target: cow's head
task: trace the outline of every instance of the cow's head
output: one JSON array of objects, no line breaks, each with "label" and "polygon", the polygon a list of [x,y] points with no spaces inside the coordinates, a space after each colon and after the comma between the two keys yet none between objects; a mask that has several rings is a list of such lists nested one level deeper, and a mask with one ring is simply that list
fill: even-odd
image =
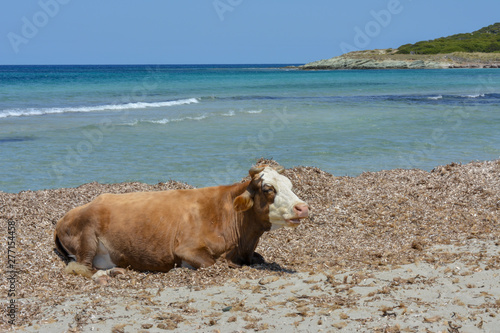
[{"label": "cow's head", "polygon": [[261,166],[250,169],[249,174],[252,179],[246,191],[234,199],[234,207],[236,211],[246,211],[252,208],[259,218],[263,220],[271,223],[271,230],[286,226],[295,227],[300,224],[300,219],[304,218],[308,216],[308,205],[296,196],[292,191],[292,184],[290,180],[281,174],[285,170],[282,167],[275,169],[269,166]]}]

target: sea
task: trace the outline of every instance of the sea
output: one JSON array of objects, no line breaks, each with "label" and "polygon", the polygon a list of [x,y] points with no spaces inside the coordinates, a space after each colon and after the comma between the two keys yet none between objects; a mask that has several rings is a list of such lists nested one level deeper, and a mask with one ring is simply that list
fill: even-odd
[{"label": "sea", "polygon": [[438,165],[500,158],[500,69],[372,70],[300,71],[283,64],[266,65],[206,65],[0,66],[0,191],[15,193],[22,191],[74,187],[90,182],[113,183],[138,181],[153,184],[174,179],[198,187],[234,183],[247,175],[248,169],[261,158],[272,158],[287,168],[298,166],[313,166],[338,176],[356,176],[364,172],[399,168],[431,170]]}]

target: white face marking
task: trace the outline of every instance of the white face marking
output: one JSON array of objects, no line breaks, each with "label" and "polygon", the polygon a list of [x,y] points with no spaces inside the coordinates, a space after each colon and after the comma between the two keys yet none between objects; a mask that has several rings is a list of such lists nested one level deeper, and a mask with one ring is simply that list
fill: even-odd
[{"label": "white face marking", "polygon": [[272,225],[271,230],[277,229],[286,225],[286,221],[295,218],[294,207],[298,204],[305,204],[305,202],[299,199],[292,191],[292,183],[288,178],[280,174],[272,168],[266,167],[261,173],[261,177],[263,181],[263,185],[271,185],[276,191],[276,195],[273,202],[269,207],[269,218]]}]

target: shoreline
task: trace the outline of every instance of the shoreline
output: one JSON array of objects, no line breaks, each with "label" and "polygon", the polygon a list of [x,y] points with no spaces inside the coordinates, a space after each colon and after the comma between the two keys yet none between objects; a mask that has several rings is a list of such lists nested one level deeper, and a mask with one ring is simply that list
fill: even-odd
[{"label": "shoreline", "polygon": [[[500,160],[436,166],[432,171],[398,169],[364,173],[356,177],[337,177],[314,167],[294,167],[284,172],[294,185],[296,194],[310,204],[311,216],[296,229],[281,229],[265,233],[256,250],[265,257],[266,264],[232,269],[224,262],[196,271],[181,267],[164,274],[130,271],[102,286],[80,276],[63,274],[64,264],[53,251],[53,230],[58,219],[71,208],[86,203],[101,193],[164,190],[192,187],[175,181],[153,185],[138,183],[105,184],[92,183],[73,188],[22,192],[15,194],[0,192],[1,220],[15,225],[16,260],[15,297],[2,297],[1,306],[13,298],[18,306],[14,327],[1,323],[0,330],[38,331],[48,330],[85,332],[97,329],[116,332],[154,332],[170,329],[177,331],[193,330],[229,332],[235,331],[336,330],[408,331],[462,329],[470,332],[494,329],[500,315],[500,223],[498,213],[500,209]],[[9,287],[4,284],[0,287],[2,296],[8,296]],[[2,257],[7,258],[7,247],[1,247]],[[1,272],[7,275],[7,268],[1,267]]]}]

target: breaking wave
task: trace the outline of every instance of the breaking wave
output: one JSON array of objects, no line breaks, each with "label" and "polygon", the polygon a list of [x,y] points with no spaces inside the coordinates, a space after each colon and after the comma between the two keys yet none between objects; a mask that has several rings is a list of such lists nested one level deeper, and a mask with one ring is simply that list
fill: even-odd
[{"label": "breaking wave", "polygon": [[462,95],[459,97],[468,98],[476,98],[485,97],[485,96],[484,92],[483,94],[474,94],[466,95]]},{"label": "breaking wave", "polygon": [[427,98],[430,100],[439,100],[443,98],[443,96],[441,95],[437,96],[433,96]]},{"label": "breaking wave", "polygon": [[109,104],[92,106],[70,107],[42,108],[11,109],[9,109],[0,111],[0,118],[28,116],[35,116],[51,114],[57,114],[75,112],[93,112],[113,110],[118,111],[132,109],[143,109],[163,107],[199,103],[198,98],[190,98],[188,99],[184,99],[160,102],[142,102],[119,104]]}]

